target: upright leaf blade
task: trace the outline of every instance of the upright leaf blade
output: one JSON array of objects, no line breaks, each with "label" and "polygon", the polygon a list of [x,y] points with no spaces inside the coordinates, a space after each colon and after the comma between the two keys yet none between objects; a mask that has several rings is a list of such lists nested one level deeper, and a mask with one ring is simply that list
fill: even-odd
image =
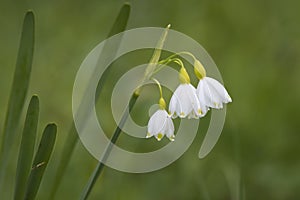
[{"label": "upright leaf blade", "polygon": [[130,11],[131,7],[129,3],[125,3],[122,7],[118,14],[117,18],[114,23],[108,35],[108,37],[110,37],[114,35],[124,31],[126,28],[128,20],[130,13]]},{"label": "upright leaf blade", "polygon": [[0,193],[2,193],[4,189],[5,175],[6,169],[9,161],[11,157],[11,147],[15,141],[16,131],[20,120],[21,114],[24,104],[28,89],[31,71],[32,65],[34,46],[34,14],[32,11],[28,11],[25,16],[23,26],[20,43],[16,65],[13,81],[12,87],[10,95],[4,128],[1,148],[0,157]]},{"label": "upright leaf blade", "polygon": [[52,152],[54,147],[56,136],[57,130],[57,126],[54,124],[48,124],[44,130],[42,138],[37,152],[35,156],[30,175],[27,184],[27,188],[25,194],[25,200],[31,200],[35,199],[38,190],[45,170],[49,161]]},{"label": "upright leaf blade", "polygon": [[17,168],[16,179],[14,198],[15,200],[19,200],[23,199],[25,193],[26,185],[30,171],[32,163],[36,138],[37,129],[39,114],[39,100],[37,96],[33,96],[30,101],[26,116],[20,148]]},{"label": "upright leaf blade", "polygon": [[165,29],[158,42],[151,59],[148,66],[147,67],[145,71],[145,79],[149,79],[152,75],[155,69],[160,57],[163,46],[165,42],[166,38],[168,34],[169,28],[170,30],[171,25],[169,24]]},{"label": "upright leaf blade", "polygon": [[[60,159],[60,161],[57,168],[55,180],[51,193],[50,199],[54,199],[57,190],[59,186],[64,173],[69,162],[78,140],[78,137],[76,133],[76,130],[74,122],[73,122],[68,134]],[[117,18],[114,23],[108,35],[108,37],[119,33],[125,31],[130,12],[130,4],[125,3],[127,4],[124,4],[119,13]],[[108,68],[103,76],[104,78],[100,80],[97,88],[96,95],[96,102],[102,89],[104,83],[110,68]],[[117,52],[119,45],[120,44],[114,44],[114,47],[109,47],[109,51],[115,53]],[[105,52],[109,45],[105,45],[103,52]],[[102,58],[104,57],[100,55],[101,60],[106,58]]]}]

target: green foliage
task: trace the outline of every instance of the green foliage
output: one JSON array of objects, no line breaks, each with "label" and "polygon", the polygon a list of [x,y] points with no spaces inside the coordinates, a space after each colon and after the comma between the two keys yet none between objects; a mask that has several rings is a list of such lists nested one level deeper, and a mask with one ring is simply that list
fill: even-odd
[{"label": "green foliage", "polygon": [[[300,72],[299,11],[300,1],[291,0],[255,1],[243,1],[233,0],[216,2],[208,0],[166,1],[155,0],[151,1],[132,1],[132,10],[128,28],[151,26],[164,27],[171,22],[173,29],[189,35],[205,47],[217,64],[222,74],[225,85],[235,102],[228,106],[225,126],[220,139],[212,152],[205,159],[199,160],[197,156],[208,122],[204,119],[200,121],[200,129],[196,139],[191,147],[181,158],[171,165],[157,172],[145,174],[129,174],[106,168],[89,199],[140,199],[144,200],[157,199],[239,199],[276,199],[300,199],[299,147],[299,112],[300,90],[296,88],[300,83],[299,76]],[[73,136],[62,134],[57,138],[56,149],[44,175],[36,199],[48,199],[55,183],[54,178],[60,173],[59,177],[62,181],[54,199],[78,199],[97,162],[77,140],[75,126],[70,130],[72,120],[71,105],[73,80],[80,64],[86,55],[96,44],[105,39],[122,2],[118,1],[50,1],[46,2],[30,1],[11,1],[5,0],[0,2],[0,42],[0,109],[1,143],[1,172],[0,199],[9,199],[14,185],[19,137],[17,127],[24,116],[21,111],[25,104],[26,96],[22,98],[22,92],[13,94],[14,88],[24,88],[26,84],[16,87],[15,83],[23,80],[27,74],[25,70],[19,78],[15,78],[11,88],[13,74],[20,66],[13,67],[24,10],[31,7],[38,16],[34,63],[28,94],[37,93],[43,105],[41,110],[40,124],[46,124],[53,119],[60,125],[60,132],[65,133],[72,132]],[[112,94],[110,90],[122,74],[133,66],[148,62],[153,50],[131,53],[115,61],[110,73],[106,73],[105,87],[100,88],[102,95],[97,101],[102,107],[99,120],[104,126],[105,132],[112,133],[115,126],[107,98]],[[149,87],[139,98],[133,110],[133,118],[142,123],[148,119],[147,105],[157,101],[157,93]],[[159,145],[153,142],[136,139],[124,134],[118,140],[117,145],[125,149],[145,152],[148,144]],[[63,163],[63,157],[67,159],[68,167]],[[21,39],[25,44],[31,41]],[[66,168],[61,171],[60,165]],[[65,153],[66,149],[72,153]]]},{"label": "green foliage", "polygon": [[23,199],[25,193],[26,183],[31,170],[32,163],[36,138],[37,129],[39,114],[39,100],[37,96],[33,96],[28,107],[26,118],[24,126],[19,154],[18,163],[17,165],[16,180],[14,198],[15,200],[19,200]]},{"label": "green foliage", "polygon": [[3,193],[5,178],[5,173],[8,164],[11,157],[11,148],[15,140],[17,134],[17,130],[18,124],[20,120],[28,89],[31,72],[33,56],[34,44],[34,16],[33,12],[29,11],[25,15],[19,48],[15,71],[14,76],[13,83],[10,95],[7,113],[4,127],[3,136],[0,155],[1,162],[0,163],[0,193]]},{"label": "green foliage", "polygon": [[25,200],[31,200],[35,199],[38,190],[45,170],[48,164],[50,157],[51,154],[53,150],[55,142],[57,130],[57,126],[54,124],[48,124],[45,128],[36,154],[34,160],[31,170],[30,176],[29,176],[25,194]]},{"label": "green foliage", "polygon": [[[55,124],[50,124],[46,127],[33,163],[32,163],[39,119],[39,99],[36,95],[31,98],[26,115],[21,142],[16,172],[16,178],[14,196],[15,200],[25,199],[34,200],[39,187],[45,170],[55,143],[57,129]],[[0,191],[2,195],[7,194],[6,189],[6,184],[5,175],[7,171],[7,166],[12,156],[12,152],[11,147],[14,146],[16,135],[17,137],[17,127],[22,115],[21,115],[28,91],[32,65],[34,44],[35,35],[34,34],[34,14],[32,11],[28,11],[25,16],[22,31],[20,44],[11,92],[6,118],[1,150],[0,187]]]}]

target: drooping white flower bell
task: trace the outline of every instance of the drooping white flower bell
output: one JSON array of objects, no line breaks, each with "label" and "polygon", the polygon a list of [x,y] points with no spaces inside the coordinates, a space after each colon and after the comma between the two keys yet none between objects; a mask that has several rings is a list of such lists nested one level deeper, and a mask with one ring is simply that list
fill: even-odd
[{"label": "drooping white flower bell", "polygon": [[197,88],[197,94],[200,102],[204,105],[213,108],[219,109],[223,108],[223,103],[227,103],[232,102],[232,100],[228,93],[222,84],[216,80],[212,78],[208,77],[205,77],[199,81]]},{"label": "drooping white flower bell", "polygon": [[162,89],[160,83],[155,79],[153,79],[159,87],[160,95],[159,103],[160,109],[155,112],[150,118],[150,119],[148,123],[148,128],[146,138],[149,138],[153,136],[159,141],[166,135],[171,141],[175,141],[174,129],[174,125],[171,116],[167,113],[166,108],[166,104],[162,94]]},{"label": "drooping white flower bell", "polygon": [[181,83],[174,92],[169,104],[169,109],[170,115],[175,119],[178,115],[181,119],[186,117],[191,118],[196,118],[196,119],[205,115],[208,109],[204,106],[202,106],[196,94],[196,90],[194,86],[190,84],[190,80],[185,68],[182,67],[179,74],[180,81]]},{"label": "drooping white flower bell", "polygon": [[178,116],[181,118],[185,118],[186,117],[191,118],[195,118],[197,119],[205,115],[207,111],[207,108],[203,106],[201,108],[201,105],[196,94],[196,89],[190,84],[185,83],[187,84],[180,84],[175,91],[170,101],[169,106],[169,111],[172,117],[175,118]]},{"label": "drooping white flower bell", "polygon": [[208,107],[213,108],[219,109],[223,108],[223,103],[227,103],[232,102],[232,100],[225,88],[221,83],[214,79],[209,77],[206,77],[206,73],[204,68],[200,62],[200,61],[196,60],[194,66],[195,73],[198,78],[199,78],[199,82],[197,88],[197,95],[201,104]]},{"label": "drooping white flower bell", "polygon": [[153,136],[159,141],[166,135],[171,141],[174,141],[175,137],[174,132],[174,125],[172,119],[165,109],[159,109],[152,115],[148,123],[148,131],[146,137],[147,138],[149,138]]}]

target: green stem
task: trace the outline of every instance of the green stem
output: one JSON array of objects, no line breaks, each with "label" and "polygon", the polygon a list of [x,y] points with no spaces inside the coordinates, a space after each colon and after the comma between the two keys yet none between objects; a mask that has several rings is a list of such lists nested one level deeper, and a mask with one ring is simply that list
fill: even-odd
[{"label": "green stem", "polygon": [[101,160],[101,162],[99,162],[96,168],[90,178],[88,182],[80,199],[83,200],[87,199],[96,181],[101,174],[103,170],[105,165],[104,164],[109,156],[114,145],[119,137],[123,127],[129,115],[139,96],[139,94],[135,93],[131,96],[131,97],[128,105],[126,111],[128,108],[128,112],[125,112],[121,119],[121,120],[118,126],[115,130],[110,142],[103,154],[103,156]]},{"label": "green stem", "polygon": [[187,55],[191,56],[194,60],[197,60],[195,56],[189,52],[183,51],[181,52],[179,52],[172,55],[163,60],[162,60],[158,63],[161,64],[165,62],[169,62],[167,61],[177,56],[182,55]]},{"label": "green stem", "polygon": [[98,164],[96,168],[90,178],[82,194],[80,199],[83,200],[87,199],[96,181],[101,174],[104,168],[104,164],[109,156],[114,145],[119,137],[123,127],[127,119],[130,114],[132,109],[135,104],[137,99],[141,93],[142,87],[146,81],[150,80],[151,77],[156,68],[159,61],[164,42],[165,42],[166,37],[170,28],[169,24],[165,29],[155,49],[151,59],[147,68],[146,68],[144,76],[141,82],[141,85],[134,92],[131,97],[128,105],[126,111],[128,110],[129,111],[124,113],[118,126],[115,130],[110,143],[108,145],[104,152],[101,160]]},{"label": "green stem", "polygon": [[[157,69],[153,71],[152,75],[156,74],[158,72],[162,69],[168,64],[171,62],[174,62],[180,65],[181,67],[181,63],[183,67],[183,65],[182,61],[178,58],[174,58],[177,56],[182,55],[188,55],[192,57],[195,62],[197,60],[195,56],[189,52],[183,51],[181,52],[179,52],[172,55],[163,60],[159,61],[158,64],[160,65],[162,65],[157,68]],[[176,62],[179,61],[180,63]]]},{"label": "green stem", "polygon": [[160,98],[163,98],[162,92],[162,88],[158,80],[154,78],[151,79],[157,84],[157,85],[159,89],[160,94]]},{"label": "green stem", "polygon": [[[182,61],[178,58],[170,58],[170,57],[164,60],[162,60],[158,63],[160,64],[157,68],[157,69],[153,71],[152,76],[159,72],[161,70],[165,67],[170,63],[173,62],[177,64],[181,67],[184,67],[184,65]],[[173,54],[176,55],[178,54]]]}]

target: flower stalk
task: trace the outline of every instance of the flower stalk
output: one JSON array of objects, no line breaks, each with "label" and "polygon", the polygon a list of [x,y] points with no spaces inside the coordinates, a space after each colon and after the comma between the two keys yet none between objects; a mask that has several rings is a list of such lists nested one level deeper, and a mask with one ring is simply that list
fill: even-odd
[{"label": "flower stalk", "polygon": [[116,128],[111,139],[111,141],[108,145],[104,152],[101,160],[97,165],[86,186],[80,198],[82,200],[86,200],[88,197],[92,189],[98,178],[101,174],[103,171],[105,165],[104,164],[109,156],[114,145],[117,141],[121,133],[122,129],[136,102],[141,93],[143,84],[147,81],[152,77],[155,70],[159,61],[162,49],[169,30],[170,28],[170,23],[166,28],[161,37],[155,49],[151,59],[147,68],[146,68],[144,76],[142,80],[141,86],[136,89],[132,95],[126,110],[128,110],[129,111],[124,113],[119,124]]}]

